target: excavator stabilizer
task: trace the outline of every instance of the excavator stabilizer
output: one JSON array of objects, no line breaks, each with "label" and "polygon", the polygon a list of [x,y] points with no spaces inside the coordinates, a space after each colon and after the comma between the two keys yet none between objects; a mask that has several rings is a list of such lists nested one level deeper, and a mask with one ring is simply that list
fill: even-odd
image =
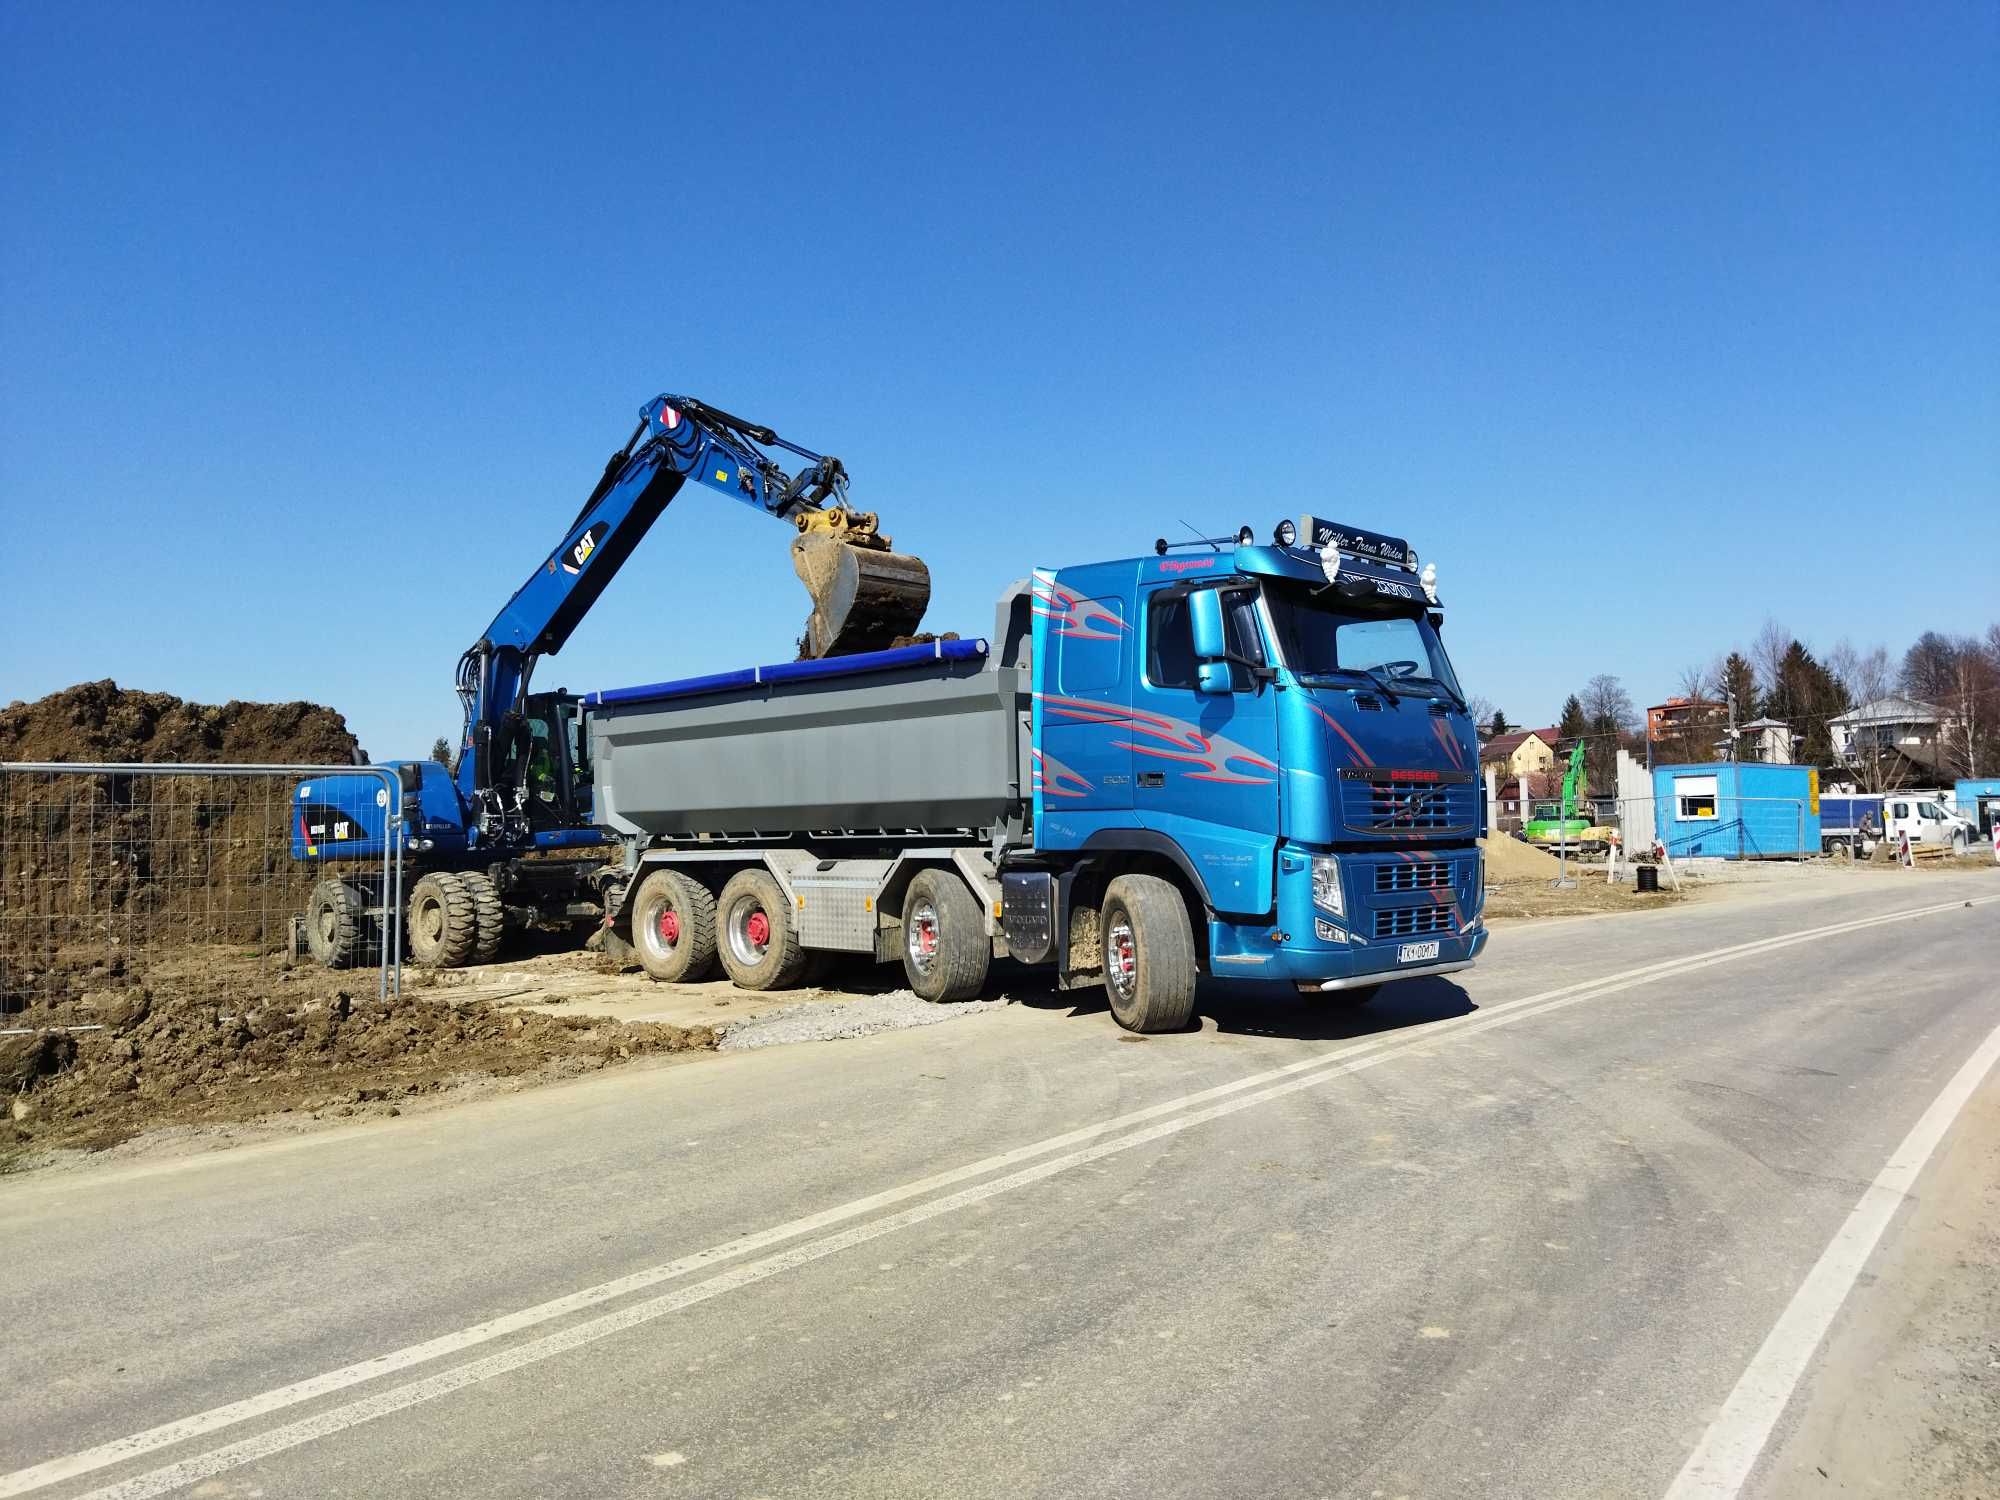
[{"label": "excavator stabilizer", "polygon": [[915,632],[928,606],[931,576],[920,558],[893,552],[889,538],[878,533],[876,516],[837,507],[798,515],[800,533],[791,546],[792,563],[813,601],[800,647],[803,660],[885,649]]}]

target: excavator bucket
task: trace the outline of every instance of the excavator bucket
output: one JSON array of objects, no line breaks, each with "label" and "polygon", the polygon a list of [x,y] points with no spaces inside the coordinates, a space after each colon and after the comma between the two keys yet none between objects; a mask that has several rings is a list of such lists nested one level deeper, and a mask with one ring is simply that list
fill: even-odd
[{"label": "excavator bucket", "polygon": [[815,659],[885,649],[916,632],[930,598],[930,573],[921,559],[891,551],[890,539],[879,534],[876,515],[837,508],[801,513],[797,522],[801,533],[791,545],[792,564],[813,599],[801,646],[801,659]]}]

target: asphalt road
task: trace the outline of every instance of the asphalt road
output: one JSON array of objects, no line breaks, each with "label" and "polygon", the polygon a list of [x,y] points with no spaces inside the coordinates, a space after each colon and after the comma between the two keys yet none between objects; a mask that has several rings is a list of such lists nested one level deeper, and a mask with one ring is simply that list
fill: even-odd
[{"label": "asphalt road", "polygon": [[[1401,986],[1358,1014],[1216,990],[1199,1033],[1140,1040],[1054,996],[914,1032],[700,1059],[207,1157],[61,1174],[0,1186],[6,1334],[0,1355],[0,1494],[267,1496],[1664,1496],[1897,1146],[2000,1024],[2000,910],[1991,878],[1918,875],[1801,887],[1775,898],[1505,930],[1473,973]],[[1772,1453],[1814,1398],[1811,1362],[1800,1385],[1744,1494],[1771,1488]],[[1898,1197],[1879,1254],[1892,1250],[1909,1201]],[[1822,932],[1920,906],[1927,914]],[[1842,1316],[1872,1295],[1864,1274]]]}]

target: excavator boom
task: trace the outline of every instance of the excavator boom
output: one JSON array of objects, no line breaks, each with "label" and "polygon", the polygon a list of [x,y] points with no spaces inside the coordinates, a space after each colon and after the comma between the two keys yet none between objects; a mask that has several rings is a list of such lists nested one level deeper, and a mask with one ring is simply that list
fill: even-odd
[{"label": "excavator boom", "polygon": [[[845,504],[848,480],[840,460],[797,446],[768,429],[686,396],[661,395],[643,407],[633,436],[614,454],[558,545],[517,590],[460,662],[458,689],[465,706],[471,792],[482,805],[481,822],[490,834],[517,813],[521,787],[496,785],[502,764],[519,766],[528,688],[537,661],[558,652],[663,511],[691,480],[796,526],[793,563],[813,602],[802,640],[802,656],[825,657],[878,649],[916,631],[929,602],[929,574],[921,560],[892,552],[873,514],[851,511]],[[788,472],[766,449],[780,449],[806,461],[795,473]]]}]

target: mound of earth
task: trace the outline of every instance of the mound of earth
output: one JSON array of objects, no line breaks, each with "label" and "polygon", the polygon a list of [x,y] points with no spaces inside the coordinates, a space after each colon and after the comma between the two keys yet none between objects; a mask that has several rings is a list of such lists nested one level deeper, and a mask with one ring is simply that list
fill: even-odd
[{"label": "mound of earth", "polygon": [[[228,940],[274,952],[285,941],[291,913],[301,909],[312,872],[290,857],[290,782],[284,777],[20,772],[0,774],[0,907],[13,919],[0,925],[0,1014],[75,996],[81,978],[134,977],[139,959],[166,944]],[[162,693],[126,690],[105,679],[0,710],[0,761],[353,765],[367,759],[339,712],[313,703],[203,705]]]},{"label": "mound of earth", "polygon": [[1502,835],[1482,841],[1486,856],[1486,875],[1489,886],[1516,881],[1556,879],[1560,872],[1560,861],[1554,856],[1510,835]]},{"label": "mound of earth", "polygon": [[244,1120],[288,1112],[391,1113],[398,1102],[471,1079],[574,1075],[632,1057],[713,1048],[717,1038],[712,1029],[497,1009],[479,1000],[452,1002],[415,990],[384,1002],[349,978],[313,971],[258,978],[254,969],[221,955],[209,966],[193,964],[155,989],[95,991],[35,1019],[42,1030],[0,1039],[0,1159],[61,1147],[101,1149],[155,1126]]},{"label": "mound of earth", "polygon": [[0,761],[206,762],[326,765],[366,763],[366,758],[341,714],[325,706],[301,701],[274,705],[234,701],[218,706],[187,702],[168,694],[123,689],[109,679],[68,688],[31,703],[18,702],[0,710]]}]

